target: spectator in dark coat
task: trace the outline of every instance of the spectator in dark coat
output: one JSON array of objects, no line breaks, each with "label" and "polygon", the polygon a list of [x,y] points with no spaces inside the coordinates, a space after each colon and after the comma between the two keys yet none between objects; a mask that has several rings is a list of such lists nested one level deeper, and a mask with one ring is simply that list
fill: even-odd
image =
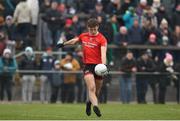
[{"label": "spectator in dark coat", "polygon": [[[42,103],[49,101],[50,93],[50,85],[51,75],[53,74],[45,73],[43,74],[41,74],[40,77],[40,99]],[[54,58],[52,54],[52,50],[51,48],[47,48],[46,52],[45,52],[41,58],[40,62],[40,66],[39,70],[49,71],[52,70],[54,63]]]},{"label": "spectator in dark coat", "polygon": [[56,103],[58,98],[60,87],[61,89],[61,86],[62,82],[63,84],[62,75],[63,74],[59,73],[60,69],[60,62],[61,61],[58,60],[54,61],[54,66],[53,71],[56,71],[58,73],[53,73],[51,77],[50,83],[51,85],[51,95],[50,102],[52,103]]},{"label": "spectator in dark coat", "polygon": [[57,9],[58,5],[59,4],[55,1],[54,0],[51,4],[51,8],[50,9],[46,11],[45,16],[44,14],[43,19],[46,23],[47,22],[48,27],[49,31],[50,39],[49,41],[51,41],[51,46],[55,46],[60,36],[60,29],[63,28],[64,24],[64,18]]},{"label": "spectator in dark coat", "polygon": [[174,74],[175,70],[173,69],[175,69],[173,60],[173,56],[169,53],[166,53],[165,57],[161,65],[160,70],[161,73],[165,73],[167,74],[162,74],[161,76],[161,80],[159,82],[159,92],[158,103],[163,104],[165,104],[165,100],[166,96],[167,86],[170,85],[171,81],[176,80],[178,79],[176,75]]},{"label": "spectator in dark coat", "polygon": [[116,34],[115,39],[115,41],[116,45],[127,46],[129,42],[128,30],[127,29],[125,26],[121,26],[123,27],[120,27],[120,32]]},{"label": "spectator in dark coat", "polygon": [[178,4],[176,8],[176,10],[173,15],[172,17],[172,21],[173,29],[177,26],[180,26],[180,4]]},{"label": "spectator in dark coat", "polygon": [[121,64],[121,71],[125,73],[121,76],[120,77],[120,95],[122,103],[130,103],[131,99],[132,87],[132,73],[137,71],[135,59],[134,60],[133,53],[130,51],[128,51],[125,57],[122,59]]},{"label": "spectator in dark coat", "polygon": [[99,2],[97,2],[95,6],[95,10],[91,13],[91,17],[95,17],[96,18],[98,16],[102,16],[104,19],[106,16],[106,15],[103,10],[103,5]]},{"label": "spectator in dark coat", "polygon": [[159,9],[158,8],[158,12],[154,15],[157,17],[157,22],[159,26],[161,22],[163,19],[166,19],[169,24],[170,22],[170,21],[167,13],[165,9],[165,6],[161,5]]},{"label": "spectator in dark coat", "polygon": [[135,19],[133,24],[132,28],[130,28],[128,33],[129,39],[129,44],[132,44],[139,45],[143,44],[142,33],[142,28],[140,27],[138,19]]},{"label": "spectator in dark coat", "polygon": [[3,55],[0,59],[0,87],[1,85],[0,90],[0,100],[2,101],[4,98],[4,92],[6,91],[7,93],[8,101],[11,101],[12,99],[12,89],[13,79],[13,75],[14,75],[17,68],[17,66],[16,59],[13,57],[12,56],[11,50],[9,49],[5,49],[3,53]]},{"label": "spectator in dark coat", "polygon": [[16,27],[14,23],[13,24],[13,20],[12,16],[7,16],[6,18],[5,29],[6,33],[7,31],[8,39],[11,40],[16,40]]},{"label": "spectator in dark coat", "polygon": [[[147,103],[145,97],[146,97],[148,82],[149,75],[144,74],[140,74],[136,76],[136,81],[137,97],[137,102],[140,103]],[[137,72],[151,72],[153,71],[155,66],[154,65],[151,59],[150,60],[147,52],[144,52],[141,57],[137,60]]]},{"label": "spectator in dark coat", "polygon": [[[34,73],[21,73],[22,77],[21,82],[22,80],[22,99],[24,103],[31,103],[32,99],[32,97],[34,86],[36,79],[36,74]],[[34,53],[32,47],[26,47],[25,50],[25,55],[23,55],[23,56],[19,63],[19,69],[22,70],[36,70],[38,66],[35,59]]]}]

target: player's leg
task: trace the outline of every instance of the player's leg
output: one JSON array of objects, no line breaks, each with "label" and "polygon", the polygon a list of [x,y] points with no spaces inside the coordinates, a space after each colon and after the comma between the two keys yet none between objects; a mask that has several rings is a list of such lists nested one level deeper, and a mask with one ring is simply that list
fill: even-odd
[{"label": "player's leg", "polygon": [[85,79],[87,89],[89,101],[86,103],[86,113],[88,116],[91,115],[91,102],[93,106],[96,105],[97,107],[98,103],[97,98],[95,93],[96,91],[95,81],[94,78],[93,74],[89,73],[84,75],[84,81]]},{"label": "player's leg", "polygon": [[98,98],[102,87],[103,81],[102,79],[95,79],[96,91],[96,95]]}]

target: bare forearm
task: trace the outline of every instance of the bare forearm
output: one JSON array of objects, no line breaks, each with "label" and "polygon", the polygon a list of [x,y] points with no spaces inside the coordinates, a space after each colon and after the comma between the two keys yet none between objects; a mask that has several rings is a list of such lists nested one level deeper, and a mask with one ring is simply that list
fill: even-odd
[{"label": "bare forearm", "polygon": [[106,64],[106,54],[107,48],[105,47],[101,47],[101,55],[102,63],[105,64]]}]

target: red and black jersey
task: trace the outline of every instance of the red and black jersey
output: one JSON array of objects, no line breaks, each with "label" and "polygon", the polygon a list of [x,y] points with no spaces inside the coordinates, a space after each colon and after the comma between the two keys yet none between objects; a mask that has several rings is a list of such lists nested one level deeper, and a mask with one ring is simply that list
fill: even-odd
[{"label": "red and black jersey", "polygon": [[105,37],[100,33],[99,33],[96,35],[91,35],[87,32],[88,33],[83,33],[78,37],[80,42],[82,43],[83,53],[83,62],[86,64],[97,64],[102,63],[101,54],[101,47],[103,46],[107,46],[107,41]]}]

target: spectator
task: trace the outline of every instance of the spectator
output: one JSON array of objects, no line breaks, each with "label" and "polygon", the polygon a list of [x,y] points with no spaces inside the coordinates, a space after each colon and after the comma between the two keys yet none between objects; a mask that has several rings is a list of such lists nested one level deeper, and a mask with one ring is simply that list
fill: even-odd
[{"label": "spectator", "polygon": [[168,85],[170,85],[170,82],[174,80],[177,80],[177,76],[174,74],[173,74],[175,70],[173,69],[175,69],[174,66],[173,56],[169,53],[166,53],[165,57],[162,63],[160,68],[160,72],[165,73],[169,73],[165,75],[163,73],[161,76],[161,80],[159,82],[159,92],[158,103],[163,104],[165,104],[165,100],[167,88]]},{"label": "spectator", "polygon": [[43,0],[43,1],[40,7],[40,13],[46,13],[46,12],[51,6],[51,0]]},{"label": "spectator", "polygon": [[158,8],[159,9],[161,5],[161,1],[159,0],[153,0],[152,9],[152,10],[154,14],[158,12]]},{"label": "spectator", "polygon": [[126,13],[127,10],[130,10],[128,9],[132,7],[131,1],[132,2],[131,0],[124,0],[124,2],[121,6],[120,10],[122,15]]},{"label": "spectator", "polygon": [[46,38],[50,43],[51,44],[47,46],[55,46],[57,42],[59,37],[60,37],[60,30],[63,26],[64,22],[64,18],[62,16],[58,11],[57,9],[58,5],[59,4],[55,1],[54,0],[51,4],[51,8],[50,9],[46,11],[45,16],[43,16],[43,20],[46,22],[47,22],[48,27],[49,31],[49,37],[51,38]]},{"label": "spectator", "polygon": [[125,26],[121,26],[123,27],[120,27],[120,31],[117,35],[116,33],[115,39],[115,43],[118,45],[127,46],[129,41],[128,32],[127,28]]},{"label": "spectator", "polygon": [[142,30],[143,28],[143,35],[142,33],[144,43],[147,43],[151,34],[157,35],[156,36],[156,38],[159,39],[160,34],[157,28],[152,24],[151,20],[146,20],[145,25],[144,24]]},{"label": "spectator", "polygon": [[172,22],[173,30],[176,26],[180,26],[180,4],[178,4],[174,13],[172,16]]},{"label": "spectator", "polygon": [[4,12],[5,8],[4,5],[4,1],[1,0],[0,3],[0,16],[4,17],[2,16],[4,16]]},{"label": "spectator", "polygon": [[159,30],[160,34],[160,38],[161,36],[159,44],[162,45],[166,46],[172,43],[171,40],[172,42],[172,37],[170,36],[172,36],[170,28],[166,19],[163,19],[161,22]]},{"label": "spectator", "polygon": [[169,24],[170,22],[169,17],[165,8],[165,6],[161,5],[158,10],[156,14],[155,15],[157,19],[158,26],[158,28],[161,23],[163,19],[166,19]]},{"label": "spectator", "polygon": [[87,13],[91,13],[94,9],[95,3],[96,5],[96,0],[90,0],[92,1],[86,0],[84,0],[80,2],[83,2],[83,10],[82,11],[86,13],[87,15]]},{"label": "spectator", "polygon": [[[62,103],[68,102],[69,103],[73,103],[73,102],[75,98],[75,90],[76,78],[76,74],[64,74],[63,76],[64,82],[62,86],[62,91],[61,95]],[[72,53],[68,53],[65,57],[65,58],[60,61],[60,65],[62,69],[62,70],[69,71],[76,71],[80,69],[80,66],[77,60],[73,57]]]},{"label": "spectator", "polygon": [[83,30],[83,28],[82,24],[79,19],[79,16],[78,15],[74,15],[72,18],[72,23],[73,21],[72,26],[72,31],[74,32],[75,36],[79,35]]},{"label": "spectator", "polygon": [[7,33],[9,41],[10,40],[16,40],[16,27],[14,23],[13,22],[13,17],[11,16],[7,16],[6,18],[5,29]]},{"label": "spectator", "polygon": [[152,33],[151,35],[150,33],[147,43],[147,45],[157,45],[158,44],[157,37],[156,35]]},{"label": "spectator", "polygon": [[9,15],[11,15],[12,16],[14,12],[16,5],[15,6],[15,1],[13,0],[4,0],[4,9],[5,7],[4,11],[4,15],[5,17]]},{"label": "spectator", "polygon": [[[144,74],[139,74],[141,75],[137,75],[136,78],[136,82],[137,98],[137,102],[141,104],[142,102],[142,104],[146,104],[147,103],[145,97],[146,97],[148,82],[148,75]],[[147,52],[144,52],[141,57],[137,60],[137,72],[142,72],[140,73],[146,72],[150,72],[154,71],[154,65],[152,61],[149,57]]]},{"label": "spectator", "polygon": [[135,16],[135,11],[133,7],[129,7],[129,8],[123,16],[123,20],[125,25],[127,28],[128,29],[130,29],[133,25],[134,18],[136,15]]},{"label": "spectator", "polygon": [[38,22],[39,8],[39,1],[37,0],[27,0],[28,5],[30,9],[32,17],[31,19],[31,23],[33,26],[35,30]]},{"label": "spectator", "polygon": [[4,19],[1,15],[0,18],[0,30],[4,30]]},{"label": "spectator", "polygon": [[154,14],[151,8],[148,8],[144,13],[142,17],[142,26],[144,26],[147,21],[151,21],[150,22],[152,25],[153,26],[156,28],[158,27],[157,23],[158,25],[157,20],[157,18]]},{"label": "spectator", "polygon": [[[52,74],[46,73],[45,73],[41,75],[40,78],[40,99],[42,103],[44,103],[48,101],[49,101],[50,93],[49,94],[50,90],[50,82]],[[45,52],[41,58],[40,63],[40,68],[39,68],[40,70],[49,71],[53,69],[54,63],[54,57],[52,55],[52,50],[51,48],[47,48],[46,52]]]},{"label": "spectator", "polygon": [[62,79],[62,75],[63,74],[59,73],[60,69],[60,62],[61,61],[58,60],[54,61],[53,67],[53,71],[57,72],[58,73],[53,73],[52,75],[52,79],[50,80],[51,86],[51,95],[50,102],[52,103],[56,103],[58,98],[60,88],[62,87],[63,80]]},{"label": "spectator", "polygon": [[[34,86],[36,79],[35,73],[31,72],[33,73],[21,73],[22,77],[22,99],[24,103],[31,103],[32,99],[32,97]],[[32,47],[26,47],[25,50],[25,55],[22,56],[24,57],[20,60],[19,67],[20,70],[29,70],[31,71],[36,70],[38,65],[37,64],[35,60],[34,52],[33,51]]]},{"label": "spectator", "polygon": [[143,32],[142,33],[142,28],[140,27],[138,19],[134,19],[133,25],[131,29],[130,27],[128,34],[129,38],[129,44],[132,44],[139,45],[143,44],[142,34]]},{"label": "spectator", "polygon": [[136,63],[134,57],[133,58],[133,53],[130,51],[129,50],[126,54],[126,56],[122,59],[121,64],[121,71],[125,73],[121,76],[120,77],[120,95],[122,103],[130,103],[131,99],[132,87],[132,73],[137,71],[136,67]]},{"label": "spectator", "polygon": [[180,26],[176,26],[175,29],[175,30],[172,36],[172,41],[173,45],[178,46],[176,47],[180,47]]},{"label": "spectator", "polygon": [[0,56],[4,55],[3,54],[3,52],[6,47],[6,35],[4,31],[0,30]]},{"label": "spectator", "polygon": [[100,16],[104,18],[106,17],[106,15],[103,11],[103,7],[102,3],[98,2],[97,2],[95,6],[95,10],[91,13],[91,17],[96,18],[98,16]]},{"label": "spectator", "polygon": [[0,59],[0,85],[1,86],[0,89],[0,100],[3,101],[4,97],[4,92],[6,91],[8,99],[8,101],[11,101],[12,99],[12,91],[13,79],[13,75],[14,75],[17,68],[17,64],[15,58],[13,57],[10,49],[5,49],[3,53],[3,55]]},{"label": "spectator", "polygon": [[14,23],[17,24],[17,32],[19,39],[22,42],[20,43],[24,43],[24,41],[25,41],[27,37],[30,32],[31,29],[32,15],[31,11],[27,3],[27,0],[21,0],[16,7],[14,14]]},{"label": "spectator", "polygon": [[107,6],[106,11],[106,13],[110,15],[113,14],[119,15],[121,12],[120,10],[121,6],[120,0],[111,0]]},{"label": "spectator", "polygon": [[143,15],[145,10],[147,10],[148,7],[149,9],[148,3],[147,5],[147,0],[140,0],[140,2],[137,8],[136,9],[136,13],[141,24],[141,19]]}]

